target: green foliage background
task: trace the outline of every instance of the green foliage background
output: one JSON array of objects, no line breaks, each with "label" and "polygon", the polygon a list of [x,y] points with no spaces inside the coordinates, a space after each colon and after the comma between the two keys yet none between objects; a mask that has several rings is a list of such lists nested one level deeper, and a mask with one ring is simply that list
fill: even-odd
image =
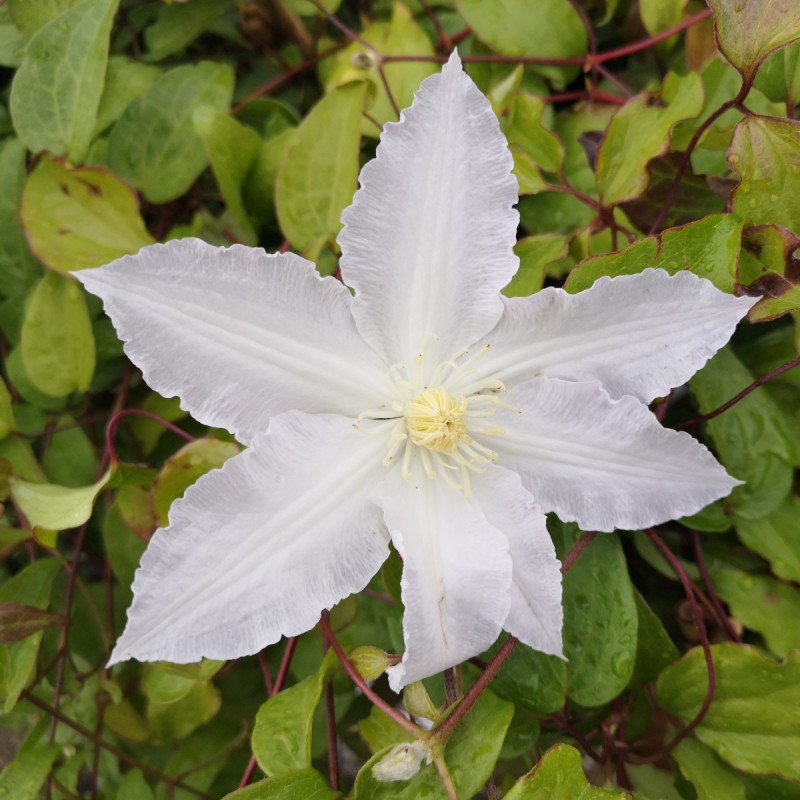
[{"label": "green foliage background", "polygon": [[[440,775],[445,763],[457,795],[533,799],[766,800],[800,798],[800,505],[793,487],[800,456],[800,424],[797,314],[800,304],[800,3],[788,0],[607,0],[173,0],[5,0],[0,7],[0,348],[4,360],[0,391],[0,604],[1,796],[11,798],[273,798],[303,800],[447,797]],[[356,688],[320,629],[235,662],[182,666],[131,663],[103,669],[128,604],[133,573],[149,536],[188,485],[240,449],[223,431],[204,429],[146,386],[128,362],[96,298],[87,296],[68,272],[108,261],[155,241],[194,234],[218,245],[236,242],[301,252],[335,275],[339,220],[381,130],[457,43],[472,78],[490,98],[513,150],[521,189],[520,271],[505,293],[524,296],[552,283],[577,292],[601,276],[637,272],[649,266],[694,271],[726,291],[764,295],[732,342],[684,388],[656,405],[667,426],[687,425],[745,485],[695,516],[650,532],[592,537],[552,518],[552,534],[565,565],[565,663],[507,642],[452,675],[450,701],[486,670],[495,680],[450,712],[442,676],[406,690],[405,708],[441,727],[430,735],[438,759],[408,782],[379,783],[370,770],[392,747],[413,737]],[[394,555],[367,590],[330,612],[332,635],[374,687],[378,700],[398,703],[381,676],[385,652],[402,652],[399,563]]]}]

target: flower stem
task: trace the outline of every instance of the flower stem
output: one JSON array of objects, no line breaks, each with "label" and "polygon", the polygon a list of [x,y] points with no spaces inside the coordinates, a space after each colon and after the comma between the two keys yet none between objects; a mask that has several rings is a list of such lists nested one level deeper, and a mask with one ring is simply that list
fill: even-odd
[{"label": "flower stem", "polygon": [[380,697],[366,682],[351,663],[332,631],[327,619],[323,617],[320,621],[323,631],[348,675],[355,684],[368,699],[395,722],[399,726],[419,739],[425,737],[425,731],[413,723]]}]

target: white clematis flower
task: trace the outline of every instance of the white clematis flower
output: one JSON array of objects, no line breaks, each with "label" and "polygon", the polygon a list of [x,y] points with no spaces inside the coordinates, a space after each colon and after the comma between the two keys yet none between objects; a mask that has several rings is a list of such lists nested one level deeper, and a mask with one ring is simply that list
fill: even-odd
[{"label": "white clematis flower", "polygon": [[754,300],[727,295],[686,271],[672,277],[660,270],[600,281],[576,297],[554,288],[512,301],[499,295],[519,265],[513,251],[518,220],[512,158],[493,112],[454,54],[441,73],[426,80],[398,124],[387,124],[375,159],[364,167],[353,204],[343,215],[341,274],[355,294],[295,254],[273,255],[242,246],[220,249],[193,239],[153,245],[104,267],[77,273],[87,289],[101,297],[131,357],[151,387],[166,396],[176,395],[199,422],[229,429],[249,449],[199,480],[171,509],[169,527],[155,532],[135,577],[133,607],[111,658],[183,662],[241,657],[314,626],[322,610],[363,589],[387,556],[390,540],[402,555],[405,655],[389,672],[393,689],[436,673],[488,649],[503,628],[534,649],[561,655],[561,573],[542,513],[552,511],[588,530],[636,529],[695,512],[738,484],[690,435],[662,428],[645,404],[687,380],[725,342]]}]

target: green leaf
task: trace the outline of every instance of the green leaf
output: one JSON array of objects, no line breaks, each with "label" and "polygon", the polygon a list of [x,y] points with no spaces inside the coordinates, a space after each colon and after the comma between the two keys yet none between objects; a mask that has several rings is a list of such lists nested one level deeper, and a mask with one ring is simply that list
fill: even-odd
[{"label": "green leaf", "polygon": [[226,64],[205,61],[197,64],[177,67],[160,76],[145,95],[132,101],[112,129],[109,141],[108,162],[112,169],[135,186],[153,203],[165,203],[183,195],[209,163],[202,142],[194,127],[193,114],[197,108],[206,107],[223,112],[228,110],[232,97],[234,78],[232,69]]},{"label": "green leaf", "polygon": [[745,545],[769,561],[775,574],[782,579],[800,582],[800,498],[790,496],[768,515],[759,519],[736,518],[736,529],[739,537]]},{"label": "green leaf", "polygon": [[0,378],[0,439],[6,438],[15,428],[15,423],[10,394],[6,385],[1,376]]},{"label": "green leaf", "polygon": [[[326,92],[354,81],[367,81],[370,86],[366,107],[370,115],[381,127],[365,117],[361,123],[361,134],[375,138],[380,135],[382,126],[387,122],[397,120],[397,115],[391,103],[379,71],[377,58],[360,42],[355,42],[335,54],[329,61],[323,61],[320,67]],[[372,45],[378,53],[385,55],[407,55],[434,56],[435,52],[429,38],[417,24],[406,6],[401,2],[394,2],[390,22],[373,22],[360,31],[360,38]],[[414,93],[425,78],[439,70],[436,64],[422,60],[417,62],[399,62],[384,64],[384,74],[398,108],[402,109],[410,106]]]},{"label": "green leaf", "polygon": [[[513,705],[500,699],[489,691],[484,691],[446,745],[444,757],[461,800],[473,797],[487,781],[497,761],[503,740],[514,712]],[[419,773],[409,781],[380,782],[373,775],[372,768],[388,754],[389,750],[384,750],[373,756],[361,769],[356,778],[354,789],[354,800],[417,800],[424,797],[433,800],[443,800],[447,797],[435,766],[423,764]]]},{"label": "green leaf", "polygon": [[199,108],[193,115],[195,127],[202,141],[230,215],[230,221],[236,238],[244,244],[256,244],[256,232],[245,208],[242,196],[242,185],[261,149],[261,139],[253,129],[240,123],[225,113],[208,108]]},{"label": "green leaf", "polygon": [[728,605],[732,613],[745,627],[762,635],[770,651],[781,658],[786,656],[791,649],[800,648],[800,631],[796,623],[800,616],[800,591],[789,585],[768,577],[730,569],[713,571],[713,583],[719,595]]},{"label": "green leaf", "polygon": [[680,22],[688,0],[639,0],[639,13],[645,28],[652,37],[674,26]]},{"label": "green leaf", "polygon": [[22,200],[21,215],[32,248],[44,263],[62,272],[103,265],[125,254],[133,253],[154,241],[147,231],[139,214],[138,199],[133,191],[110,171],[101,167],[87,167],[71,168],[63,162],[42,158],[27,180]]},{"label": "green leaf", "polygon": [[[764,389],[757,389],[725,412],[705,424],[722,463],[735,478],[745,481],[745,485],[735,487],[726,501],[726,507],[739,516],[750,519],[765,517],[782,504],[790,490],[792,482],[791,458],[787,442],[788,433],[780,409]],[[727,346],[721,350],[691,379],[690,386],[703,415],[720,406],[752,382],[754,378]]]},{"label": "green leaf", "polygon": [[154,800],[154,795],[141,770],[137,769],[133,769],[127,772],[118,785],[115,796],[116,800]]},{"label": "green leaf", "polygon": [[65,625],[67,621],[62,615],[44,611],[32,606],[21,604],[16,601],[0,602],[0,644],[5,644],[20,641],[48,627],[56,627]]},{"label": "green leaf", "polygon": [[[800,762],[796,759],[800,748],[800,726],[797,721],[800,703],[800,651],[791,652],[783,665],[766,658],[754,648],[745,645],[722,644],[711,646],[716,677],[714,700],[693,734],[712,749],[725,761],[744,772],[777,774],[796,781],[800,780]],[[663,672],[657,683],[658,704],[666,711],[687,722],[695,717],[704,700],[708,684],[707,671],[702,649],[697,647]]]},{"label": "green leaf", "polygon": [[120,492],[118,491],[114,504],[110,507],[103,520],[102,530],[104,547],[109,560],[115,577],[122,587],[132,587],[135,572],[146,547],[146,542],[137,536],[120,513]]},{"label": "green leaf", "polygon": [[697,792],[697,800],[746,800],[747,796],[741,776],[721,761],[712,750],[692,737],[685,739],[673,750],[672,754],[682,773],[694,786]]},{"label": "green leaf", "polygon": [[336,800],[341,797],[341,793],[330,788],[323,778],[315,769],[303,769],[289,772],[268,778],[226,795],[222,800]]},{"label": "green leaf", "polygon": [[582,766],[582,758],[579,751],[567,744],[557,744],[549,749],[531,772],[519,779],[505,796],[507,800],[633,800],[633,795],[626,792],[602,789],[589,785]]},{"label": "green leaf", "polygon": [[81,2],[83,0],[7,0],[10,14],[16,25],[26,38],[31,36],[41,27]]},{"label": "green leaf", "polygon": [[50,530],[63,530],[80,526],[87,521],[91,515],[95,499],[111,478],[112,471],[110,468],[97,482],[88,486],[76,488],[46,483],[34,483],[11,476],[11,495],[27,518],[31,525]]},{"label": "green leaf", "polygon": [[38,390],[52,397],[63,397],[74,391],[87,391],[95,368],[95,345],[83,291],[76,281],[50,272],[40,280],[29,299],[21,331],[21,354],[25,372]]},{"label": "green leaf", "polygon": [[341,212],[352,200],[359,168],[360,123],[366,85],[363,81],[336,88],[316,104],[298,128],[295,141],[288,153],[278,174],[276,185],[276,207],[282,232],[295,248],[312,255],[339,233]]},{"label": "green leaf", "polygon": [[22,295],[41,275],[41,266],[33,256],[27,244],[20,220],[20,202],[26,178],[26,160],[25,147],[16,139],[10,138],[0,143],[0,185],[4,186],[0,198],[0,297],[5,296],[14,297]]},{"label": "green leaf", "polygon": [[754,86],[774,102],[788,103],[794,105],[800,98],[800,43],[794,43],[770,55],[762,64],[757,73]]},{"label": "green leaf", "polygon": [[204,659],[200,662],[187,664],[172,664],[165,662],[160,662],[145,664],[142,672],[141,687],[150,704],[166,704],[173,703],[186,697],[198,683],[206,682],[222,668],[225,662],[216,660]]},{"label": "green leaf", "polygon": [[559,173],[564,163],[564,148],[559,138],[542,123],[542,116],[545,106],[541,98],[528,94],[516,93],[510,100],[505,115],[501,117],[501,127],[508,140],[513,155],[522,193],[533,193],[541,191],[547,186],[541,172]]},{"label": "green leaf", "polygon": [[34,152],[47,150],[56,155],[65,155],[74,163],[79,163],[85,158],[94,130],[108,59],[109,36],[119,0],[86,0],[43,25],[32,37],[26,48],[22,63],[13,80],[10,98],[10,109],[18,136],[28,149]]},{"label": "green leaf", "polygon": [[605,704],[619,695],[631,680],[636,659],[638,622],[635,597],[621,545],[616,535],[604,535],[594,540],[563,579],[564,631],[564,652],[567,659],[567,680],[569,697],[581,706],[593,707]]},{"label": "green leaf", "polygon": [[719,214],[703,218],[683,227],[664,231],[659,238],[660,245],[654,265],[674,274],[681,270],[689,270],[698,276],[709,280],[722,291],[733,293],[743,221],[733,214]]},{"label": "green leaf", "polygon": [[188,692],[177,700],[162,703],[150,701],[147,706],[147,720],[152,730],[163,742],[184,739],[211,720],[218,712],[222,703],[222,697],[218,689],[210,682],[197,681],[192,684]]},{"label": "green leaf", "polygon": [[0,7],[0,66],[16,68],[22,61],[23,53],[27,40],[25,36],[12,21],[7,3]]},{"label": "green leaf", "polygon": [[720,51],[746,78],[753,75],[764,58],[773,51],[800,38],[800,6],[793,0],[771,0],[759,3],[736,0],[709,0],[709,4],[714,12],[715,20],[715,34]]},{"label": "green leaf", "polygon": [[160,8],[155,22],[145,30],[145,40],[148,49],[144,57],[149,60],[160,60],[182,50],[205,31],[225,13],[229,6],[228,0],[194,0],[187,4],[175,3]]},{"label": "green leaf", "polygon": [[261,142],[255,159],[241,189],[244,205],[252,217],[265,225],[272,225],[275,219],[275,188],[278,172],[289,149],[295,141],[296,128],[290,127]]},{"label": "green leaf", "polygon": [[[3,712],[10,713],[35,670],[36,658],[43,633],[40,631],[19,642],[0,646],[0,696],[4,698]],[[43,609],[48,608],[53,581],[61,568],[61,561],[55,558],[43,558],[33,562],[3,584],[0,588],[0,603],[13,601]]]},{"label": "green leaf", "polygon": [[727,158],[732,169],[739,174],[741,181],[734,191],[731,202],[732,210],[752,224],[779,224],[800,235],[800,121],[748,115],[736,126]]},{"label": "green leaf", "polygon": [[240,452],[240,446],[234,442],[227,442],[211,438],[206,438],[190,442],[166,460],[153,485],[151,495],[153,508],[160,525],[166,525],[168,521],[168,511],[173,501],[184,494],[185,490],[201,476],[213,469],[220,468],[227,460]]},{"label": "green leaf", "polygon": [[252,748],[259,765],[268,776],[311,767],[311,737],[314,712],[320,700],[324,685],[337,662],[334,652],[330,650],[317,672],[299,683],[284,690],[267,700],[258,710],[252,736]]},{"label": "green leaf", "polygon": [[54,763],[60,752],[60,747],[53,743],[41,743],[18,754],[5,768],[0,776],[0,795],[15,800],[37,800],[40,791]]},{"label": "green leaf", "polygon": [[655,680],[663,669],[678,658],[679,654],[678,650],[658,617],[638,591],[634,589],[638,621],[636,662],[631,682],[633,684],[648,683]]},{"label": "green leaf", "polygon": [[587,258],[571,271],[565,288],[573,293],[589,288],[599,277],[638,273],[651,266],[664,269],[671,274],[687,269],[699,276],[709,280],[722,291],[730,292],[734,289],[743,221],[738,217],[729,213],[707,217],[679,228],[669,229],[659,236],[643,239],[618,252]]},{"label": "green leaf", "polygon": [[672,72],[666,76],[660,95],[642,94],[633,98],[612,118],[598,152],[596,163],[597,183],[603,205],[614,205],[640,196],[648,186],[647,166],[650,160],[665,154],[669,147],[672,128],[679,122],[700,115],[703,103],[702,82],[697,74],[691,72],[681,77]]},{"label": "green leaf", "polygon": [[[492,683],[493,690],[502,697],[542,715],[552,714],[562,709],[566,699],[567,686],[566,665],[562,659],[536,651],[519,643]],[[494,647],[490,653],[497,652]]]},{"label": "green leaf", "polygon": [[[538,0],[534,14],[528,0],[498,0],[488,3],[483,0],[456,0],[456,6],[476,36],[496,53],[509,56],[534,56],[544,58],[575,58],[584,56],[587,48],[587,34],[580,17],[568,0]],[[560,87],[566,84],[577,71],[574,67],[570,69],[537,66],[537,71],[549,77]]]},{"label": "green leaf", "polygon": [[63,415],[57,419],[57,427],[42,458],[42,463],[49,481],[71,487],[82,486],[92,482],[98,468],[98,460],[94,446],[77,420],[70,415]]},{"label": "green leaf", "polygon": [[549,266],[563,258],[567,251],[567,239],[561,234],[542,234],[524,238],[517,241],[514,250],[520,261],[519,269],[512,278],[510,282],[503,290],[503,294],[508,297],[518,297],[530,295],[541,289]]},{"label": "green leaf", "polygon": [[358,722],[358,732],[373,754],[391,748],[400,743],[414,741],[414,736],[410,733],[396,724],[392,719],[376,706],[372,706],[369,715]]},{"label": "green leaf", "polygon": [[109,58],[104,87],[97,114],[94,133],[98,135],[104,131],[119,118],[134,99],[145,96],[162,72],[161,68],[122,56],[114,55]]}]

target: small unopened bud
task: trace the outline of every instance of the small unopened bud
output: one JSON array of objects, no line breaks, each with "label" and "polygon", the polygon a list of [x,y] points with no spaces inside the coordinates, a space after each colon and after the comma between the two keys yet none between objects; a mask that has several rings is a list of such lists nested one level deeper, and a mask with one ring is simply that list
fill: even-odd
[{"label": "small unopened bud", "polygon": [[363,679],[367,681],[375,680],[383,674],[388,667],[398,662],[398,657],[389,654],[378,648],[371,646],[359,646],[349,653],[348,658]]},{"label": "small unopened bud", "polygon": [[378,63],[378,55],[372,51],[365,50],[354,53],[351,59],[352,66],[364,70],[374,69]]},{"label": "small unopened bud", "polygon": [[416,776],[420,770],[423,758],[427,764],[431,764],[432,754],[428,747],[421,740],[409,743],[403,743],[396,746],[382,759],[372,767],[372,773],[375,779],[382,782],[401,781],[406,781]]},{"label": "small unopened bud", "polygon": [[420,680],[409,684],[405,687],[403,697],[403,703],[407,711],[414,717],[427,719],[433,722],[439,722],[441,718],[441,714],[432,701],[424,685]]}]

